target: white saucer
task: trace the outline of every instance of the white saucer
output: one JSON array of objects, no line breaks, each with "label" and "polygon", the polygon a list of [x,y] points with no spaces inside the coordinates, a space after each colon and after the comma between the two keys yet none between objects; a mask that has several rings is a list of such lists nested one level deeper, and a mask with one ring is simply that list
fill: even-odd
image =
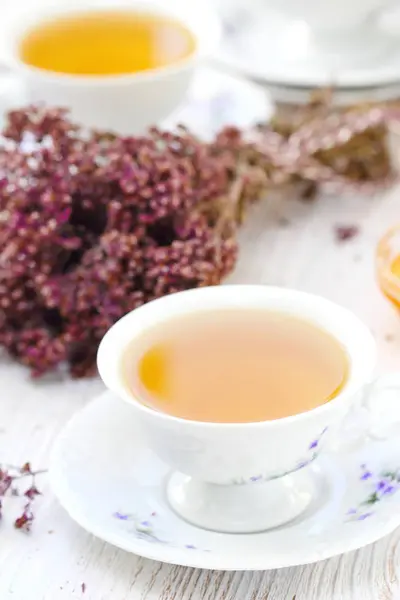
[{"label": "white saucer", "polygon": [[188,127],[203,139],[211,137],[220,129],[225,126],[236,126],[242,128],[250,127],[260,122],[264,122],[270,119],[274,110],[273,104],[265,90],[250,82],[221,72],[212,68],[202,67],[197,72],[185,102],[162,126],[167,128],[179,123]]},{"label": "white saucer", "polygon": [[[245,128],[262,121],[267,121],[273,113],[273,106],[265,90],[244,79],[229,75],[208,67],[202,67],[197,70],[185,103],[174,112],[161,126],[165,128],[173,127],[177,124],[183,124],[200,137],[207,139],[225,125],[232,125]],[[4,115],[8,110],[27,105],[26,95],[21,80],[14,74],[4,74],[0,73],[0,121],[4,121]]]},{"label": "white saucer", "polygon": [[129,552],[159,561],[193,567],[222,570],[264,570],[310,563],[360,548],[392,532],[400,523],[400,441],[371,442],[357,451],[320,457],[309,466],[319,490],[318,497],[298,519],[268,532],[252,534],[225,534],[206,531],[189,524],[178,517],[167,504],[165,490],[169,469],[147,448],[135,426],[129,407],[107,391],[74,416],[56,441],[51,458],[50,478],[53,489],[60,502],[74,520],[97,537]]},{"label": "white saucer", "polygon": [[400,11],[391,11],[383,15],[379,24],[379,39],[383,38],[383,53],[369,56],[375,45],[371,39],[365,46],[366,56],[353,63],[344,60],[337,56],[338,62],[328,62],[317,46],[313,44],[312,34],[304,21],[290,21],[267,6],[263,0],[253,0],[247,4],[241,1],[237,7],[230,5],[221,10],[222,20],[225,25],[223,39],[218,55],[218,59],[252,77],[260,79],[273,86],[295,86],[312,88],[327,86],[358,88],[367,88],[371,86],[391,86],[400,82]]}]

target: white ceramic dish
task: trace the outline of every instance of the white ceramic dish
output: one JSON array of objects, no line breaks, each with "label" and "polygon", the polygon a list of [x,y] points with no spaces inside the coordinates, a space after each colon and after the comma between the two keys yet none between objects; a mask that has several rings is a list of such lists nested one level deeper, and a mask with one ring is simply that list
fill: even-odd
[{"label": "white ceramic dish", "polygon": [[[190,522],[211,530],[235,533],[262,531],[288,522],[304,512],[316,494],[315,485],[305,468],[322,452],[333,444],[341,447],[343,434],[351,414],[364,416],[372,422],[366,424],[364,435],[374,435],[377,428],[383,431],[389,419],[388,435],[397,435],[399,430],[399,410],[397,404],[389,406],[381,401],[380,388],[399,395],[400,376],[384,377],[371,384],[376,363],[376,344],[367,327],[350,311],[322,297],[286,288],[257,285],[226,285],[188,290],[155,300],[127,314],[110,328],[99,346],[97,362],[100,375],[107,387],[126,403],[146,436],[149,447],[174,470],[166,486],[168,499],[175,511]],[[127,347],[150,328],[161,326],[166,321],[185,315],[195,315],[199,312],[221,310],[269,310],[283,312],[311,322],[325,330],[339,341],[348,357],[349,371],[345,386],[332,400],[309,411],[270,421],[251,423],[210,423],[182,419],[149,408],[127,389],[123,375],[122,362]]]},{"label": "white ceramic dish", "polygon": [[[244,66],[229,59],[218,57],[213,57],[209,62],[214,68],[239,80],[246,81],[263,90],[270,99],[276,103],[299,105],[309,103],[315,92],[316,87],[311,85],[291,85],[278,83],[267,79],[263,74],[255,73],[248,69],[248,66]],[[354,104],[369,102],[383,102],[391,100],[397,100],[400,96],[400,80],[397,80],[392,83],[385,85],[372,85],[364,87],[358,86],[351,87],[335,86],[330,89],[330,100],[334,106],[347,106]]]},{"label": "white ceramic dish", "polygon": [[[171,114],[185,99],[195,69],[201,60],[215,48],[219,35],[219,23],[212,10],[198,0],[189,4],[183,0],[170,0],[167,4],[161,0],[120,0],[116,5],[110,2],[61,3],[57,5],[39,5],[28,11],[17,5],[4,16],[1,25],[1,54],[5,65],[22,80],[26,89],[26,96],[29,102],[44,102],[50,106],[66,106],[76,120],[86,126],[112,130],[124,134],[136,134],[144,131],[148,126],[156,124]],[[19,59],[18,49],[20,40],[28,29],[43,21],[69,14],[100,9],[112,10],[122,9],[136,11],[142,11],[170,16],[179,20],[191,31],[196,41],[196,50],[186,58],[172,65],[139,73],[117,76],[78,76],[56,73],[28,66]]]},{"label": "white ceramic dish", "polygon": [[[328,64],[320,50],[313,42],[306,22],[300,19],[291,21],[276,11],[263,0],[253,0],[248,3],[242,2],[226,3],[221,9],[222,20],[224,24],[222,41],[217,57],[226,65],[238,69],[249,76],[257,78],[272,86],[307,87],[311,88],[327,86],[335,86],[339,88],[358,88],[383,87],[387,88],[387,96],[394,97],[396,92],[392,88],[395,84],[399,90],[400,74],[400,10],[394,10],[383,15],[380,21],[380,31],[386,45],[386,51],[374,57],[368,56],[368,50],[374,47],[373,42],[369,41],[366,46],[366,60],[354,63],[343,61],[338,57],[337,63]],[[385,99],[385,95],[377,90],[377,99]],[[284,99],[283,92],[279,99]],[[319,2],[322,7],[325,3]]]},{"label": "white ceramic dish", "polygon": [[310,476],[314,479],[318,494],[306,512],[298,519],[282,527],[262,533],[250,534],[226,534],[207,531],[191,525],[178,517],[170,508],[166,500],[165,489],[169,468],[146,447],[137,428],[137,423],[128,406],[106,392],[74,416],[57,440],[52,452],[50,474],[52,487],[61,504],[78,524],[99,538],[127,551],[152,559],[186,566],[220,570],[264,570],[310,563],[363,547],[390,533],[400,525],[400,438],[379,442],[369,442],[357,450],[340,454],[327,453],[309,466]]}]

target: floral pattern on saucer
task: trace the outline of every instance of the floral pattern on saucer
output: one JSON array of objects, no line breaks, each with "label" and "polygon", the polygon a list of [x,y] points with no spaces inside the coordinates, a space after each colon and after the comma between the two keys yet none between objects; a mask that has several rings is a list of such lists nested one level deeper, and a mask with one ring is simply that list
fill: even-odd
[{"label": "floral pattern on saucer", "polygon": [[[253,534],[223,534],[196,527],[180,518],[170,507],[166,499],[165,488],[171,469],[146,446],[128,405],[119,401],[107,391],[75,415],[60,435],[53,448],[50,464],[50,481],[55,494],[70,516],[85,529],[105,541],[134,554],[157,560],[191,567],[226,570],[262,570],[286,567],[323,560],[342,553],[358,549],[387,535],[400,525],[400,440],[396,437],[383,441],[368,441],[363,445],[346,452],[323,452],[309,464],[310,474],[315,478],[317,493],[309,508],[294,521],[277,528]],[[320,439],[310,442],[305,459],[310,460],[319,449]],[[107,472],[107,487],[103,486]]]},{"label": "floral pattern on saucer", "polygon": [[375,475],[364,462],[361,466],[361,471],[360,480],[370,483],[371,490],[368,495],[364,500],[360,502],[358,506],[349,509],[347,515],[349,521],[363,521],[375,514],[376,505],[394,494],[400,489],[400,469],[392,471],[383,471]]},{"label": "floral pattern on saucer", "polygon": [[[171,542],[160,538],[155,531],[156,525],[154,521],[157,516],[157,512],[152,512],[149,518],[145,519],[142,519],[133,513],[124,513],[120,511],[115,511],[112,516],[117,519],[128,523],[132,526],[130,530],[134,536],[138,539],[144,540],[151,543],[165,544],[171,546],[175,546]],[[204,552],[209,552],[209,550],[201,549],[192,544],[184,544],[183,548],[187,550],[198,550]]]},{"label": "floral pattern on saucer", "polygon": [[138,539],[143,539],[149,542],[154,543],[158,543],[163,544],[167,543],[166,541],[161,539],[155,534],[154,529],[154,524],[151,519],[156,516],[155,512],[151,513],[151,517],[147,519],[142,519],[133,513],[126,513],[119,511],[113,512],[113,517],[121,521],[129,523],[132,527],[132,531]]}]

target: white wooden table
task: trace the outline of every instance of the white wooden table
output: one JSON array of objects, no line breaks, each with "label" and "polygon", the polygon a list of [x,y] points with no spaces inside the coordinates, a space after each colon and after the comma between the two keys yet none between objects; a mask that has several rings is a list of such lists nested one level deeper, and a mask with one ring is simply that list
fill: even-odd
[{"label": "white wooden table", "polygon": [[[11,522],[12,503],[18,503],[19,499],[12,499],[0,527],[0,600],[62,600],[67,599],[100,600],[382,600],[400,599],[400,529],[379,542],[360,551],[309,566],[266,572],[227,573],[202,571],[160,564],[125,553],[94,538],[71,521],[53,497],[46,483],[46,475],[41,480],[44,496],[37,501],[36,519],[31,534],[27,535],[13,529]],[[400,369],[400,317],[379,292],[374,279],[373,255],[377,240],[387,227],[400,219],[400,190],[396,189],[380,198],[359,199],[322,198],[314,203],[286,202],[282,204],[266,200],[254,209],[242,233],[241,257],[232,281],[248,282],[290,286],[322,294],[354,310],[374,331],[380,350],[380,371]],[[99,381],[32,383],[23,369],[3,359],[0,363],[1,398],[0,403],[0,461],[19,464],[29,459],[36,468],[46,467],[52,442],[67,420],[103,388]],[[361,233],[351,241],[339,243],[335,241],[334,228],[338,224],[358,224]],[[286,226],[278,225],[283,215],[291,222]],[[107,473],[100,493],[107,493]]]}]

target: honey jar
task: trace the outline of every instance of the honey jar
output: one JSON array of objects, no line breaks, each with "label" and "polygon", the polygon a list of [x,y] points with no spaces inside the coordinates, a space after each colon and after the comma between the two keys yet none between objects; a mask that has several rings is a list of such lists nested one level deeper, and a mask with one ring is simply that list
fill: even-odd
[{"label": "honey jar", "polygon": [[385,295],[396,307],[400,309],[400,224],[389,230],[380,241],[377,248],[376,259],[376,264],[377,276],[380,288]]}]

